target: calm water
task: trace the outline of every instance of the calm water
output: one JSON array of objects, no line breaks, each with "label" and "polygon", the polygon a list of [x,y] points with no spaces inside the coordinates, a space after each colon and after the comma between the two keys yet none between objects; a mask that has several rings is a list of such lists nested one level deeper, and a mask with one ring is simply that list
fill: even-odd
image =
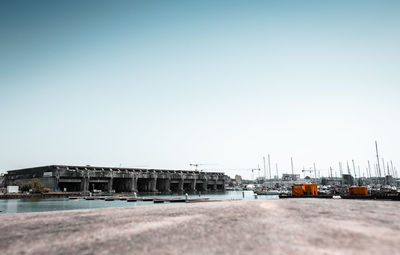
[{"label": "calm water", "polygon": [[[45,212],[46,211],[71,210],[78,209],[87,209],[102,208],[119,207],[136,206],[149,205],[162,206],[162,204],[155,204],[151,201],[146,202],[142,201],[133,202],[129,202],[122,200],[109,201],[99,200],[87,200],[81,199],[75,200],[71,200],[67,198],[56,198],[54,199],[40,199],[36,200],[26,199],[20,199],[0,200],[0,214],[13,213]],[[220,200],[243,199],[250,200],[254,198],[254,193],[251,191],[226,191],[226,192],[209,193],[198,195],[200,194],[190,194],[188,198],[209,198],[213,200]],[[168,195],[140,194],[137,196],[147,196],[163,198],[179,197],[184,198],[183,194]],[[278,199],[278,195],[274,196],[258,196],[258,199]],[[243,192],[244,192],[244,199],[243,196]]]}]

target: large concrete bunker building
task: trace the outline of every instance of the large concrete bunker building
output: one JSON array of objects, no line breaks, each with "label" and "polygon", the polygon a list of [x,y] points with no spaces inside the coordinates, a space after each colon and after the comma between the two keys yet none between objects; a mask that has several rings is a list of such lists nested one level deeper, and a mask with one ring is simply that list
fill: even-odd
[{"label": "large concrete bunker building", "polygon": [[145,169],[135,168],[80,166],[54,165],[46,166],[7,171],[5,178],[6,185],[12,185],[18,180],[27,181],[33,178],[39,178],[44,185],[52,191],[85,192],[96,190],[122,192],[149,192],[190,191],[225,190],[225,183],[229,182],[229,177],[220,172],[211,172],[179,170]]}]

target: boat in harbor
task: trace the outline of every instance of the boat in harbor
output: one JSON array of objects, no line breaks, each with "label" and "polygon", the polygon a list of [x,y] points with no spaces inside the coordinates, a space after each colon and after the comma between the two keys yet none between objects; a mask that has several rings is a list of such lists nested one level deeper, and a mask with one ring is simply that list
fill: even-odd
[{"label": "boat in harbor", "polygon": [[333,194],[329,194],[319,193],[316,184],[293,184],[291,194],[285,193],[278,194],[280,199],[285,198],[333,198]]},{"label": "boat in harbor", "polygon": [[351,186],[353,187],[349,187],[348,193],[342,194],[339,196],[343,199],[357,199],[376,200],[395,200],[400,201],[400,194],[396,189],[386,188],[374,190],[370,190],[365,186]]}]

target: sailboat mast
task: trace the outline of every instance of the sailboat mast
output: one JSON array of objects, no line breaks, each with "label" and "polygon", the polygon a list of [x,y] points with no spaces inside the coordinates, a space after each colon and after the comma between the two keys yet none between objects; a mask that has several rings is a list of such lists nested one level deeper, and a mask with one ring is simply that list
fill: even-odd
[{"label": "sailboat mast", "polygon": [[382,160],[382,165],[384,177],[383,175],[384,178],[386,175],[385,162],[383,157]]},{"label": "sailboat mast", "polygon": [[270,154],[268,154],[268,163],[269,175],[269,179],[271,179],[271,165],[270,158]]},{"label": "sailboat mast", "polygon": [[356,184],[358,183],[356,182],[357,180],[356,181],[357,177],[356,171],[355,164],[354,160],[352,160],[353,168],[354,176]]},{"label": "sailboat mast", "polygon": [[392,174],[396,179],[397,177],[394,171],[393,164],[392,160],[390,162],[391,164],[391,168]]},{"label": "sailboat mast", "polygon": [[351,172],[348,161],[347,162],[347,166],[348,174],[351,175]]},{"label": "sailboat mast", "polygon": [[379,160],[380,162],[379,157],[378,148],[377,141],[375,141],[376,152],[377,162],[377,168],[379,176],[380,178],[381,176],[380,164]]},{"label": "sailboat mast", "polygon": [[371,173],[370,161],[368,159],[368,169],[370,178],[372,178]]},{"label": "sailboat mast", "polygon": [[266,165],[265,156],[263,157],[263,161],[264,175],[264,181],[267,177],[266,174]]},{"label": "sailboat mast", "polygon": [[314,164],[314,171],[315,179],[317,179],[317,175],[316,166],[314,162],[313,166]]},{"label": "sailboat mast", "polygon": [[294,170],[293,159],[291,156],[291,167],[292,173],[292,177],[293,179]]}]

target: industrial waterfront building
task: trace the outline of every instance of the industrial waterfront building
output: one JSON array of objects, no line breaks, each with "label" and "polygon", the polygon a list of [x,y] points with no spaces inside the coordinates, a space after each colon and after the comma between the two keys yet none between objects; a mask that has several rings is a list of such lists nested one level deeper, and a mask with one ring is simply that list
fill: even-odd
[{"label": "industrial waterfront building", "polygon": [[225,190],[225,184],[229,184],[229,177],[221,172],[211,172],[180,170],[146,169],[135,168],[107,167],[81,166],[52,165],[46,166],[7,171],[7,173],[4,177],[4,181],[6,185],[14,185],[18,181],[28,181],[33,178],[39,178],[44,185],[52,191],[85,192],[96,190],[100,190],[110,192],[151,192],[190,191]]}]

